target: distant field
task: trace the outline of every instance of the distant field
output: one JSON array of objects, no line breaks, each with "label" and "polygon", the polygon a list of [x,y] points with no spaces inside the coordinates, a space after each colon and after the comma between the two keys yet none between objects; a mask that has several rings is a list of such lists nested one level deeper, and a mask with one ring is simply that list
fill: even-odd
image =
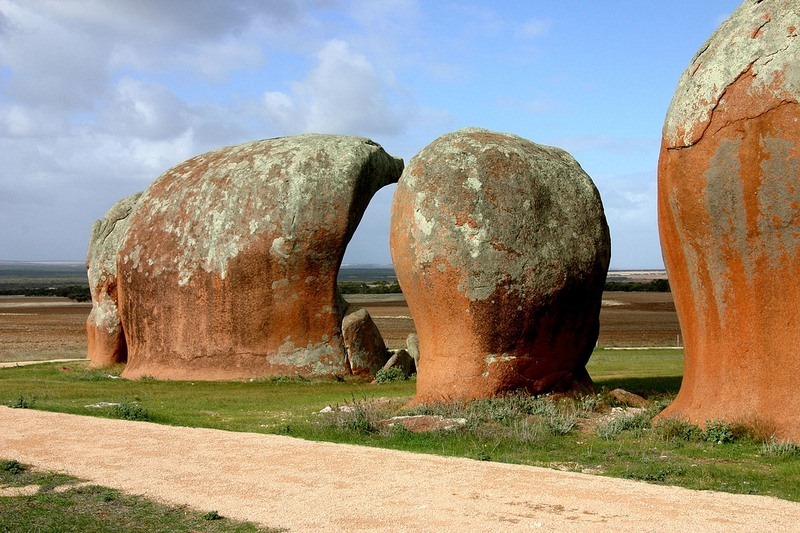
[{"label": "distant field", "polygon": [[30,263],[0,262],[0,289],[26,288],[55,287],[74,285],[88,285],[85,266],[80,263]]},{"label": "distant field", "polygon": [[[88,285],[85,265],[81,263],[44,263],[4,262],[0,261],[0,289],[13,288],[26,288],[55,287],[73,285]],[[364,282],[391,281],[397,280],[393,268],[377,267],[343,266],[339,273],[338,280],[343,281],[360,281]]]}]

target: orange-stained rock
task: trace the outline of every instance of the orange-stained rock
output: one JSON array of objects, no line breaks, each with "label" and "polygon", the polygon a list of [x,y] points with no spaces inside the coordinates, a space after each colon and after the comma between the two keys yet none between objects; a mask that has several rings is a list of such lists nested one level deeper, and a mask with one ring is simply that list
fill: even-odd
[{"label": "orange-stained rock", "polygon": [[701,49],[682,76],[666,118],[659,167],[658,200],[660,233],[664,257],[685,341],[684,377],[679,395],[662,416],[684,418],[702,425],[710,419],[774,424],[782,438],[800,439],[800,396],[796,393],[800,370],[800,108],[797,101],[800,96],[800,4],[794,0],[746,0]]},{"label": "orange-stained rock", "polygon": [[123,377],[150,376],[169,379],[225,379],[286,374],[291,375],[325,376],[350,373],[340,330],[345,305],[336,288],[336,276],[347,245],[375,191],[399,178],[404,163],[390,156],[377,144],[365,138],[311,134],[246,143],[202,154],[167,171],[144,192],[134,213],[118,257],[118,289],[122,322],[128,346],[128,361]]},{"label": "orange-stained rock", "polygon": [[121,242],[125,235],[132,210],[134,209],[141,193],[137,193],[118,202],[106,213],[103,219],[95,222],[92,228],[86,262],[90,291],[92,298],[92,309],[87,319],[88,357],[92,367],[103,367],[125,362],[127,358],[127,349],[118,309],[117,276],[117,256]]},{"label": "orange-stained rock", "polygon": [[586,386],[592,383],[584,367],[596,342],[602,291],[610,257],[610,239],[599,194],[588,176],[571,156],[558,148],[541,146],[516,136],[471,128],[441,136],[412,159],[399,181],[392,209],[391,249],[396,272],[415,323],[420,345],[416,403],[481,398],[520,388],[537,394]]}]

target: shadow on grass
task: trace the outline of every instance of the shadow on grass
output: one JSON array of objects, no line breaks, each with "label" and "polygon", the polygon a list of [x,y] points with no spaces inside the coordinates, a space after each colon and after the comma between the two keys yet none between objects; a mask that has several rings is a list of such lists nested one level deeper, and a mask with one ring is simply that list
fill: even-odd
[{"label": "shadow on grass", "polygon": [[677,394],[680,388],[682,376],[659,376],[655,377],[615,378],[600,379],[596,380],[594,384],[595,389],[599,391],[604,388],[611,390],[621,388],[634,393],[642,395],[657,393]]}]

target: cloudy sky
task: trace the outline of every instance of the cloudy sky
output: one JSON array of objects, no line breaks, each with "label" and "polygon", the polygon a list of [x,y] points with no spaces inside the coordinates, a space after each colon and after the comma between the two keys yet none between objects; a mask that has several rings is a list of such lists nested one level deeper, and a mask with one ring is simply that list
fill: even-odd
[{"label": "cloudy sky", "polygon": [[[263,138],[311,132],[367,135],[406,161],[439,135],[467,126],[479,126],[567,149],[581,164],[600,189],[612,234],[612,269],[663,267],[656,228],[656,167],[663,120],[678,78],[702,43],[740,2],[736,0],[645,2],[641,0],[526,0],[501,2],[430,0],[0,0],[0,261],[84,260],[90,227],[118,199],[143,189],[166,169],[194,155],[225,145]],[[389,263],[388,230],[393,185],[377,194],[344,258],[349,263]]]}]

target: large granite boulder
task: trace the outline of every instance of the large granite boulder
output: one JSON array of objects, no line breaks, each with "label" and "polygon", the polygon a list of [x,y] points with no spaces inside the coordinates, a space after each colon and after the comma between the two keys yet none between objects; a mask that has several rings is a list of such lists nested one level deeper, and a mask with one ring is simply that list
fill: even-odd
[{"label": "large granite boulder", "polygon": [[800,5],[794,0],[746,0],[705,43],[682,76],[666,117],[659,166],[658,191],[659,224],[663,252],[685,341],[684,377],[679,395],[662,416],[684,418],[701,424],[710,419],[774,424],[779,435],[800,440],[800,398],[795,389],[800,370],[800,136]]},{"label": "large granite boulder", "polygon": [[355,308],[351,306],[348,310],[342,322],[342,334],[349,364],[352,374],[366,377],[374,376],[376,372],[382,368],[390,356],[382,336],[367,310],[362,308]]},{"label": "large granite boulder", "polygon": [[280,374],[318,376],[350,373],[341,333],[342,314],[346,305],[336,289],[336,277],[345,249],[374,192],[398,179],[404,162],[390,156],[377,144],[365,138],[312,134],[246,143],[202,154],[167,171],[144,192],[133,215],[118,257],[119,298],[124,333],[127,341],[128,361],[123,376],[133,378],[145,375],[170,379],[229,379]]},{"label": "large granite boulder", "polygon": [[92,228],[89,243],[86,264],[92,303],[92,308],[86,322],[90,366],[102,367],[125,362],[127,358],[127,349],[119,312],[118,303],[117,258],[120,245],[126,233],[131,214],[137,203],[141,193],[137,193],[117,202],[105,215],[102,219],[95,222]]},{"label": "large granite boulder", "polygon": [[396,271],[416,326],[420,346],[416,403],[485,397],[521,388],[534,393],[569,390],[592,383],[584,367],[596,343],[602,291],[610,257],[610,238],[599,194],[589,177],[569,154],[557,148],[538,145],[516,136],[471,128],[444,135],[429,145],[413,158],[399,181],[392,209],[391,249]]}]

